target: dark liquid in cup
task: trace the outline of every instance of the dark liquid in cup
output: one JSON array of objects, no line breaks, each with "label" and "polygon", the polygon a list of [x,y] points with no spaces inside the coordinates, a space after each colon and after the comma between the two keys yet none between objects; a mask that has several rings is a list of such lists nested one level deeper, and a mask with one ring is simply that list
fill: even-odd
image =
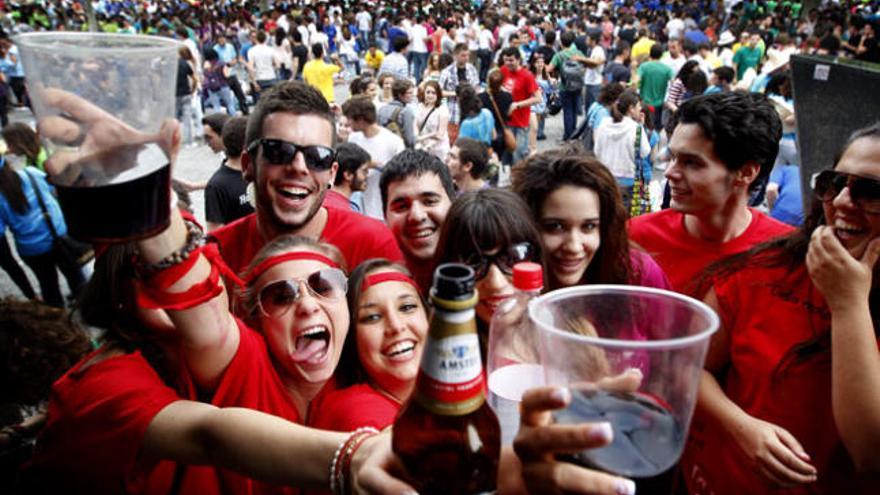
[{"label": "dark liquid in cup", "polygon": [[168,227],[170,215],[170,189],[171,167],[167,164],[150,173],[128,182],[92,187],[74,187],[55,185],[68,228],[68,234],[82,241],[106,243],[115,243],[137,240],[152,236]]},{"label": "dark liquid in cup", "polygon": [[572,403],[568,408],[553,413],[558,422],[567,424],[600,421],[610,422],[613,429],[613,442],[605,447],[583,451],[566,458],[579,464],[630,477],[647,477],[654,476],[668,469],[679,459],[683,445],[683,432],[680,424],[669,411],[650,398],[642,394],[599,391],[582,391],[572,390]]}]

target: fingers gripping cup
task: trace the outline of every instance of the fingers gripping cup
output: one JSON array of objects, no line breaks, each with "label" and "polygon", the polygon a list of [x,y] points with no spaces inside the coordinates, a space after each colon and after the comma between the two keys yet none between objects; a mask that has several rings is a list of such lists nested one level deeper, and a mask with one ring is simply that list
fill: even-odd
[{"label": "fingers gripping cup", "polygon": [[681,455],[695,404],[696,396],[710,337],[718,329],[718,316],[703,303],[679,294],[658,289],[630,286],[592,285],[558,290],[544,295],[530,302],[529,313],[540,338],[541,358],[547,384],[568,387],[573,395],[570,406],[555,412],[555,420],[560,423],[609,422],[613,430],[613,440],[610,445],[577,453],[572,460],[581,464],[629,477],[648,477],[660,474],[675,464]]},{"label": "fingers gripping cup", "polygon": [[173,140],[161,132],[175,116],[175,94],[179,43],[173,40],[150,36],[50,32],[19,35],[15,40],[19,47],[39,133],[51,153],[45,166],[57,191],[71,236],[94,242],[116,242],[134,240],[152,235],[167,227],[170,213],[170,157]]}]

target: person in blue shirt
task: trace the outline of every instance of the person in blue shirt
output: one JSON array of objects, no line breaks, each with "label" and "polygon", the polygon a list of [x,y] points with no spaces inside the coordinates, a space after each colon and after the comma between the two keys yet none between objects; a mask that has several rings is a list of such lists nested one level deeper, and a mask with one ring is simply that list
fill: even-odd
[{"label": "person in blue shirt", "polygon": [[[55,198],[43,172],[31,167],[16,172],[6,162],[5,157],[0,156],[0,226],[8,227],[12,232],[19,256],[31,269],[37,277],[44,302],[55,307],[64,307],[64,300],[61,293],[56,269],[61,269],[73,294],[75,296],[86,282],[80,267],[65,262],[55,248],[55,240],[52,229],[60,236],[66,235],[67,229],[59,204]],[[45,216],[37,195],[42,198],[46,208]],[[52,227],[47,222],[52,221]]]},{"label": "person in blue shirt", "polygon": [[0,70],[6,78],[6,82],[12,90],[19,104],[23,106],[30,106],[30,102],[25,84],[25,75],[18,49],[9,38],[2,38],[0,41]]}]

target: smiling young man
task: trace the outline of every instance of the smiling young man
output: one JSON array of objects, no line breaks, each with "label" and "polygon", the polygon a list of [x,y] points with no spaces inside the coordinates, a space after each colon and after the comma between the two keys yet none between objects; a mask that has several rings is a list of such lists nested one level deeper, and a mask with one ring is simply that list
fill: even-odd
[{"label": "smiling young man", "polygon": [[775,160],[782,129],[778,115],[765,96],[756,93],[732,92],[696,97],[682,104],[677,114],[678,121],[669,144],[672,159],[665,173],[672,192],[671,209],[634,218],[629,221],[630,238],[646,250],[663,269],[676,291],[693,294],[700,274],[708,265],[724,257],[744,251],[759,243],[789,232],[793,229],[748,206],[749,195],[753,185],[769,175]]},{"label": "smiling young man", "polygon": [[436,157],[423,151],[405,149],[386,164],[380,179],[380,189],[386,220],[405,258],[407,266],[413,274],[421,290],[426,294],[431,282],[433,262],[439,239],[440,231],[455,194],[454,185],[446,165]]},{"label": "smiling young man", "polygon": [[255,182],[256,212],[211,233],[219,243],[224,260],[239,274],[267,242],[281,235],[292,234],[310,237],[336,246],[343,254],[350,269],[367,259],[379,257],[402,261],[402,256],[388,228],[380,222],[347,210],[322,206],[326,192],[332,185],[338,168],[333,151],[336,139],[334,122],[329,105],[319,91],[301,82],[285,82],[270,89],[260,100],[249,120],[246,135],[246,151],[242,154],[241,165],[246,180]]}]

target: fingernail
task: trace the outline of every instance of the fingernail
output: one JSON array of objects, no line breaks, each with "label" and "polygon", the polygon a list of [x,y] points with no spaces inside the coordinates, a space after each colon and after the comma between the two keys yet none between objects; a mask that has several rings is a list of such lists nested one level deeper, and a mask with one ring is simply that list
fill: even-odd
[{"label": "fingernail", "polygon": [[810,456],[805,452],[801,451],[799,454],[801,458],[805,459],[803,460],[809,461],[811,460]]},{"label": "fingernail", "polygon": [[643,378],[643,374],[641,370],[638,368],[633,367],[627,369],[626,372],[630,374],[637,374],[640,379]]},{"label": "fingernail", "polygon": [[568,404],[571,399],[571,394],[568,388],[557,388],[551,392],[552,399],[556,401],[564,404]]},{"label": "fingernail", "polygon": [[613,435],[611,424],[607,422],[602,422],[600,423],[596,423],[589,426],[589,438],[592,440],[606,442],[606,443],[611,442]]},{"label": "fingernail", "polygon": [[619,495],[635,495],[636,491],[636,486],[634,481],[626,479],[616,479],[614,486],[615,492]]}]

